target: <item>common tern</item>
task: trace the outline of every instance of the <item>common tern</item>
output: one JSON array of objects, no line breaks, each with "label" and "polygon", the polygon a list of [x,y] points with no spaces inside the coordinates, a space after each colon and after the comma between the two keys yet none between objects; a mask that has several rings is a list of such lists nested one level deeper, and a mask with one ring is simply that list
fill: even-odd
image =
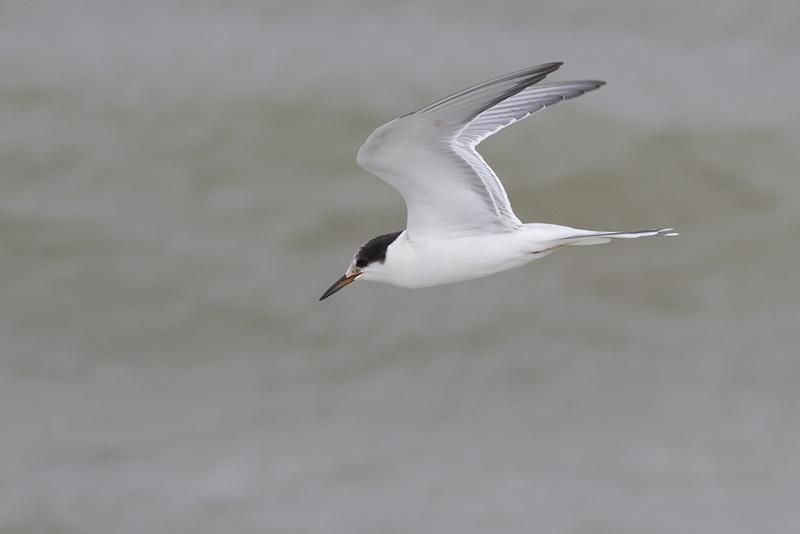
[{"label": "common tern", "polygon": [[511,73],[461,91],[388,123],[375,130],[358,152],[357,164],[397,188],[407,204],[407,229],[373,238],[357,250],[345,274],[323,293],[320,300],[326,299],[355,280],[370,280],[408,288],[431,286],[478,278],[520,266],[567,245],[587,245],[605,243],[614,238],[630,238],[677,235],[672,228],[627,232],[600,232],[540,223],[523,224],[514,214],[503,186],[497,176],[474,148],[487,137],[545,107],[599,88],[605,82],[589,80],[539,84],[546,76],[559,68],[562,63],[549,63]]}]

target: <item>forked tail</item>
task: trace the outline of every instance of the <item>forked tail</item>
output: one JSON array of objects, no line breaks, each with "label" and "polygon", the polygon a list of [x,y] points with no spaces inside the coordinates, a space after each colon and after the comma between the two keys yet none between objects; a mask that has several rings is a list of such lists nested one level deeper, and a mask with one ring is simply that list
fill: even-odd
[{"label": "forked tail", "polygon": [[628,239],[643,237],[659,236],[666,237],[676,236],[679,234],[672,228],[664,228],[662,229],[645,230],[632,232],[595,232],[587,231],[583,233],[567,237],[560,240],[566,245],[589,245],[606,243],[615,238]]}]

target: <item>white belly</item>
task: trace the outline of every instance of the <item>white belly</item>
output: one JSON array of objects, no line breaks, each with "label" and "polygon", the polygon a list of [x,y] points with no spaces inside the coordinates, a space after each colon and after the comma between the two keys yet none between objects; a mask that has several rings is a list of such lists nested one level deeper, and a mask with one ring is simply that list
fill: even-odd
[{"label": "white belly", "polygon": [[388,248],[385,263],[363,279],[378,281],[402,287],[415,288],[458,282],[486,276],[520,266],[546,254],[527,231],[514,231],[500,234],[490,234],[442,240],[428,239],[410,243],[403,234]]}]

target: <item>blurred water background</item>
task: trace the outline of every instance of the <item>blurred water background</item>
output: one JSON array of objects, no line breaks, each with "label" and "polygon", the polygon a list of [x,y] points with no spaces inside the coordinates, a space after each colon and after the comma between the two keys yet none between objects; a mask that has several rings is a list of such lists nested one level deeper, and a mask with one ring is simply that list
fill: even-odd
[{"label": "blurred water background", "polygon": [[[13,534],[138,533],[797,533],[800,522],[800,2],[786,1],[502,0],[481,4],[446,1],[52,1],[0,2],[0,531]],[[522,220],[607,230],[675,226],[682,236],[565,250],[519,269],[473,282],[420,290],[357,283],[321,304],[317,298],[345,269],[357,246],[376,235],[405,228],[404,203],[393,189],[357,167],[354,154],[375,127],[457,90],[509,71],[549,61],[566,62],[550,80],[598,78],[609,83],[599,91],[547,110],[482,144],[481,151],[503,180]]]}]

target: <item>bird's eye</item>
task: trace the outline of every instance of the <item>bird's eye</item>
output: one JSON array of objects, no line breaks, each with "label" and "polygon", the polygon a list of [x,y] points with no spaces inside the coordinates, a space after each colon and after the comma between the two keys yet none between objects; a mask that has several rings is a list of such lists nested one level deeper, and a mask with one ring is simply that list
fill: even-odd
[{"label": "bird's eye", "polygon": [[356,266],[359,268],[363,268],[367,266],[368,262],[365,258],[361,258],[356,261]]}]

